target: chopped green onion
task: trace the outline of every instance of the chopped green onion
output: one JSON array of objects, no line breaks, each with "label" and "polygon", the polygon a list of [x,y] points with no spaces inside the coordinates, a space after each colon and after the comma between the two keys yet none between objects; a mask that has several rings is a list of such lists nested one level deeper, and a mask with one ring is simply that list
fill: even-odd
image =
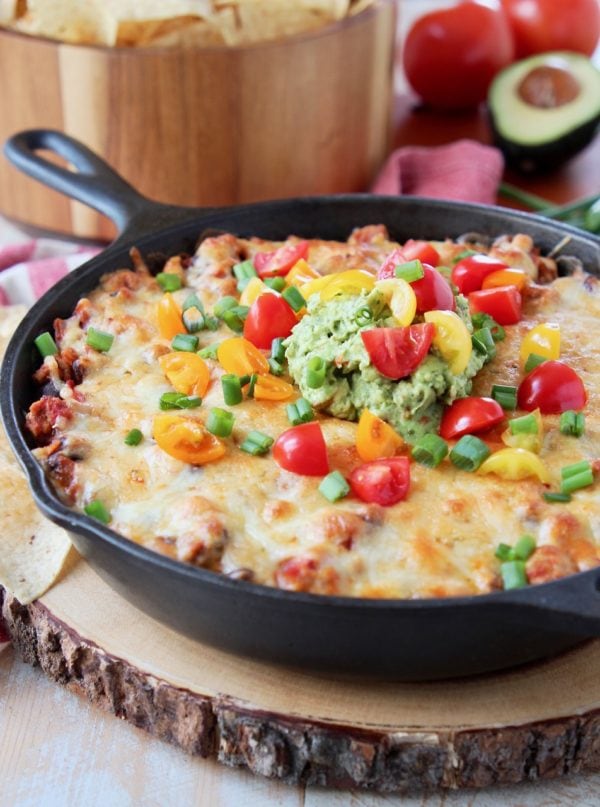
[{"label": "chopped green onion", "polygon": [[[561,469],[561,493],[566,493],[570,494],[578,490],[591,485],[594,483],[594,477],[592,469],[588,462],[588,467],[583,470],[576,472],[570,472],[568,476],[564,475],[565,468]],[[583,463],[578,463],[577,465],[568,467],[574,468]]]},{"label": "chopped green onion", "polygon": [[198,351],[198,354],[201,358],[217,360],[217,353],[220,343],[216,342],[204,347]]},{"label": "chopped green onion", "polygon": [[250,383],[252,376],[249,374],[245,374],[247,375],[239,376],[240,386],[243,387]]},{"label": "chopped green onion", "polygon": [[271,346],[271,358],[275,359],[277,362],[282,363],[285,359],[285,348],[283,343],[284,341],[283,337],[278,337],[273,340]]},{"label": "chopped green onion", "polygon": [[34,342],[42,357],[52,356],[57,354],[59,350],[53,338],[49,332],[44,332],[35,338]]},{"label": "chopped green onion", "polygon": [[506,334],[504,328],[500,325],[490,316],[482,312],[477,312],[471,315],[472,324],[475,330],[485,328],[489,328],[492,334],[494,341],[496,342],[504,340]]},{"label": "chopped green onion", "polygon": [[547,357],[534,353],[530,353],[527,358],[524,367],[525,372],[528,373],[532,371],[536,367],[543,363],[547,361]]},{"label": "chopped green onion", "polygon": [[327,364],[320,356],[315,356],[308,360],[306,381],[308,388],[317,389],[323,386],[327,371]]},{"label": "chopped green onion", "polygon": [[435,434],[427,434],[417,440],[414,445],[411,452],[413,459],[417,462],[430,468],[437,467],[448,454],[448,445],[441,437]]},{"label": "chopped green onion", "polygon": [[504,410],[512,410],[516,409],[517,403],[517,389],[515,386],[499,385],[493,385],[491,393],[491,397],[499,403]]},{"label": "chopped green onion", "polygon": [[581,437],[585,430],[585,418],[583,413],[572,410],[567,410],[561,414],[560,418],[559,427],[562,434],[570,436]]},{"label": "chopped green onion", "polygon": [[196,294],[192,293],[193,294],[188,295],[182,305],[182,311],[184,312],[191,308],[195,308],[204,314],[204,307],[202,302]]},{"label": "chopped green onion", "polygon": [[218,317],[213,316],[209,316],[205,315],[205,328],[211,331],[217,331],[220,325]]},{"label": "chopped green onion", "polygon": [[458,442],[450,452],[450,459],[453,464],[459,468],[471,472],[476,471],[488,456],[491,452],[488,446],[480,439],[472,435],[464,435]]},{"label": "chopped green onion", "polygon": [[287,288],[282,292],[282,296],[294,311],[297,312],[301,311],[306,305],[306,301],[299,289],[292,285]]},{"label": "chopped green onion", "polygon": [[139,445],[143,438],[142,432],[136,428],[132,428],[124,438],[124,443],[129,446],[135,446]]},{"label": "chopped green onion", "polygon": [[188,396],[182,393],[176,392],[169,392],[162,394],[159,400],[160,410],[183,409],[194,408],[199,407],[202,403],[202,399],[198,396],[192,395]]},{"label": "chopped green onion", "polygon": [[267,287],[273,290],[278,292],[282,292],[285,287],[285,281],[283,277],[268,277],[263,279],[263,281]]},{"label": "chopped green onion", "polygon": [[536,543],[534,538],[528,534],[523,534],[517,541],[513,548],[513,555],[516,560],[526,561],[532,555],[536,548]]},{"label": "chopped green onion", "polygon": [[242,333],[244,325],[244,322],[248,314],[249,310],[248,306],[237,305],[226,310],[222,315],[223,320],[231,330],[237,333]]},{"label": "chopped green onion", "polygon": [[258,275],[255,269],[251,260],[247,260],[234,265],[232,268],[233,273],[238,280],[241,280],[245,278],[250,279]]},{"label": "chopped green onion", "polygon": [[192,334],[202,330],[205,326],[205,315],[201,310],[194,306],[189,308],[184,311],[182,317],[183,323],[188,333]]},{"label": "chopped green onion", "polygon": [[180,276],[174,273],[162,273],[162,272],[156,275],[156,280],[164,292],[173,292],[182,288],[182,282]]},{"label": "chopped green onion", "polygon": [[254,391],[258,378],[258,374],[252,373],[249,380],[247,394],[248,398],[254,398]]},{"label": "chopped green onion", "polygon": [[469,249],[464,249],[452,258],[452,263],[457,263],[465,258],[478,254],[475,250]]},{"label": "chopped green onion", "polygon": [[241,379],[236,375],[232,374],[226,374],[221,377],[222,390],[225,403],[230,406],[238,404],[243,400]]},{"label": "chopped green onion", "polygon": [[300,398],[294,403],[286,405],[286,414],[291,424],[295,426],[304,423],[313,421],[315,417],[312,407],[304,398]]},{"label": "chopped green onion", "polygon": [[225,312],[237,306],[238,306],[238,301],[235,297],[231,296],[226,296],[217,301],[214,307],[214,312],[215,316],[222,319]]},{"label": "chopped green onion", "polygon": [[473,346],[477,351],[485,356],[490,360],[496,356],[496,348],[494,339],[490,327],[485,327],[480,329],[479,329],[472,334],[472,342]]},{"label": "chopped green onion", "polygon": [[575,476],[586,471],[591,470],[591,466],[588,460],[583,460],[579,462],[562,468],[561,469],[561,479],[566,479],[570,477]]},{"label": "chopped green onion", "polygon": [[276,375],[274,376],[279,376],[283,375],[284,369],[282,364],[273,358],[268,358],[268,362],[271,374]]},{"label": "chopped green onion", "polygon": [[500,543],[495,551],[495,557],[503,562],[510,560],[514,558],[513,549],[511,546],[504,543]]},{"label": "chopped green onion", "polygon": [[210,410],[206,423],[206,427],[209,432],[220,437],[229,437],[232,432],[234,421],[234,414],[221,408],[216,407]]},{"label": "chopped green onion", "polygon": [[111,519],[110,512],[102,502],[98,500],[93,500],[84,506],[84,513],[105,524],[110,523]]},{"label": "chopped green onion", "polygon": [[374,317],[372,310],[369,306],[366,305],[359,308],[356,313],[354,319],[357,325],[360,327],[366,326],[372,322]]},{"label": "chopped green onion", "polygon": [[243,278],[237,281],[236,287],[238,292],[241,293],[245,290],[249,283],[251,282],[252,278]]},{"label": "chopped green onion", "polygon": [[252,455],[261,455],[267,453],[274,441],[273,438],[258,431],[252,430],[247,435],[245,439],[240,446],[240,449]]},{"label": "chopped green onion", "polygon": [[174,351],[189,352],[194,352],[198,349],[199,337],[192,334],[178,334],[172,338],[171,347]]},{"label": "chopped green onion", "polygon": [[89,327],[87,331],[86,340],[87,345],[100,352],[108,352],[113,344],[114,336],[109,333]]},{"label": "chopped green onion", "polygon": [[524,416],[511,419],[508,424],[510,432],[514,435],[521,434],[538,434],[538,423],[534,415],[531,413]]},{"label": "chopped green onion", "polygon": [[545,500],[549,503],[563,503],[570,502],[572,498],[570,493],[552,492],[544,492],[542,495]]},{"label": "chopped green onion", "polygon": [[520,560],[514,560],[501,563],[500,570],[503,582],[503,586],[505,590],[515,589],[525,587],[528,585],[524,561]]},{"label": "chopped green onion", "polygon": [[395,277],[402,279],[409,283],[416,281],[424,277],[424,271],[423,266],[420,260],[417,259],[403,264],[399,264],[395,266]]},{"label": "chopped green onion", "polygon": [[348,495],[350,491],[350,487],[342,474],[336,470],[324,477],[318,488],[322,495],[332,503]]}]

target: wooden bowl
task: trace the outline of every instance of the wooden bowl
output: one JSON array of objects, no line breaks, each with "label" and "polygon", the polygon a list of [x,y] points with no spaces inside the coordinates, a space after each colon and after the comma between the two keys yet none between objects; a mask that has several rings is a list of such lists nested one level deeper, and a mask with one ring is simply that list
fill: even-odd
[{"label": "wooden bowl", "polygon": [[[395,0],[379,0],[364,12],[311,33],[279,42],[243,47],[118,49],[67,44],[0,30],[0,141],[20,130],[39,127],[60,129],[79,139],[101,155],[141,193],[157,200],[182,205],[219,206],[274,198],[367,190],[389,147],[395,12]],[[111,239],[114,226],[98,214],[34,182],[0,159],[0,212],[21,224],[84,238]]]}]

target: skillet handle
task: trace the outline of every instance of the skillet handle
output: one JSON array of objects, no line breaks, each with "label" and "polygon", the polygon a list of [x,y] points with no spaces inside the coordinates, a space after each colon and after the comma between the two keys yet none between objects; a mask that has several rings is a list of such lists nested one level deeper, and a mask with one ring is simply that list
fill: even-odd
[{"label": "skillet handle", "polygon": [[[9,138],[4,145],[4,152],[9,161],[26,174],[57,191],[86,204],[111,219],[121,234],[135,220],[148,219],[148,213],[153,214],[155,222],[159,220],[162,225],[170,223],[170,219],[177,220],[184,208],[161,204],[142,196],[101,158],[82,143],[60,131],[44,129],[34,129],[18,133]],[[45,150],[55,153],[69,162],[77,171],[72,171],[57,165],[39,154],[38,150]],[[147,229],[143,226],[137,229]]]}]

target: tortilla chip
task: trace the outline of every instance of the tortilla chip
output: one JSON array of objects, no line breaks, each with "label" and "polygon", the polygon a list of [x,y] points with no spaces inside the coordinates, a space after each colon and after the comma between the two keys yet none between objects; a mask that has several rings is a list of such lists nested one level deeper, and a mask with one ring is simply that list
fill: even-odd
[{"label": "tortilla chip", "polygon": [[[222,31],[214,24],[208,21],[196,20],[184,26],[170,29],[168,27],[161,30],[155,29],[152,37],[137,42],[137,47],[174,47],[185,48],[223,46],[226,42]],[[120,39],[121,33],[121,27],[118,34]]]},{"label": "tortilla chip", "polygon": [[251,3],[242,1],[236,4],[235,12],[237,25],[234,37],[230,36],[227,44],[252,44],[263,41],[282,39],[321,28],[335,19],[332,15],[324,15],[322,11],[309,8],[297,7],[270,0],[255,0]]},{"label": "tortilla chip", "polygon": [[[3,429],[0,424],[0,522],[1,526],[0,549],[0,584],[15,595],[21,603],[27,604],[42,595],[54,583],[62,568],[72,547],[66,532],[43,517],[33,502],[24,476],[10,448]],[[12,333],[25,313],[25,308],[21,306],[0,308],[0,357],[2,356]]]},{"label": "tortilla chip", "polygon": [[77,0],[28,0],[27,13],[14,24],[15,29],[28,34],[41,36],[75,44],[98,44],[113,45],[116,38],[116,26],[109,16],[105,13],[101,5],[94,1],[82,3]]}]

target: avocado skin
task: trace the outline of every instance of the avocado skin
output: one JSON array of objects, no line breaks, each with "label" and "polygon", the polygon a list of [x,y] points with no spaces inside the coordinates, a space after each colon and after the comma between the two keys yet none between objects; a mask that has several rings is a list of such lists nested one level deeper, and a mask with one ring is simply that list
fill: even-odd
[{"label": "avocado skin", "polygon": [[559,167],[592,142],[600,125],[600,114],[577,127],[561,137],[543,144],[532,146],[525,146],[507,139],[500,134],[497,127],[493,110],[488,108],[488,114],[494,143],[503,153],[507,166],[525,174],[537,174],[548,173]]}]

